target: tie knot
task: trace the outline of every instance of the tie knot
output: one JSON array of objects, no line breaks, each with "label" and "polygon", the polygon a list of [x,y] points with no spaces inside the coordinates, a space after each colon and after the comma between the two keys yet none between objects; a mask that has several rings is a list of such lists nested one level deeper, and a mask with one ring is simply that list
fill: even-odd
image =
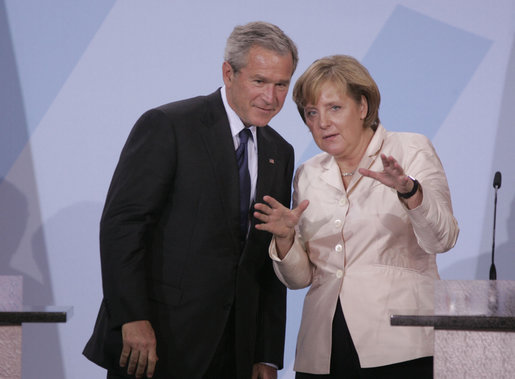
[{"label": "tie knot", "polygon": [[243,130],[239,132],[240,145],[241,144],[246,144],[248,140],[251,136],[251,132],[248,128],[244,128]]}]

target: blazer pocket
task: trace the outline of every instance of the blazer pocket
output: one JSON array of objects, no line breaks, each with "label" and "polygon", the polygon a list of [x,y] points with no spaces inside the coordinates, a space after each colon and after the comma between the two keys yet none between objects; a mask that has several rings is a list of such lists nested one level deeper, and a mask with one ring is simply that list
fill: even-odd
[{"label": "blazer pocket", "polygon": [[152,300],[165,304],[175,306],[180,304],[182,296],[182,290],[162,283],[154,283],[151,288],[149,297]]}]

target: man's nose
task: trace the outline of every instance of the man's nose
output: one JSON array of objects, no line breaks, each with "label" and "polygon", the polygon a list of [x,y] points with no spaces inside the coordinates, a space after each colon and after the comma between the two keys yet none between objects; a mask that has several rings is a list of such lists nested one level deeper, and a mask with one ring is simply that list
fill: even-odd
[{"label": "man's nose", "polygon": [[269,104],[273,103],[273,100],[275,96],[275,87],[273,84],[269,84],[264,86],[262,94],[262,97],[265,102]]}]

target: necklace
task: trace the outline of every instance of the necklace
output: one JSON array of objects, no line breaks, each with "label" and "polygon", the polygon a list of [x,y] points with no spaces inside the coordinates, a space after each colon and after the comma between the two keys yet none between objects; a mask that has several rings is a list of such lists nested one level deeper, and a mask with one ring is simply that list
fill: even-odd
[{"label": "necklace", "polygon": [[341,176],[343,177],[347,177],[352,176],[354,175],[355,171],[351,171],[353,172],[341,172]]}]

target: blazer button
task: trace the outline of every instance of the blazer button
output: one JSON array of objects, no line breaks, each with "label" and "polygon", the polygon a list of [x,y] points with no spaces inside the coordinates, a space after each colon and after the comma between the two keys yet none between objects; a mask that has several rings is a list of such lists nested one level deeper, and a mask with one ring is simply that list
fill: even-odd
[{"label": "blazer button", "polygon": [[337,278],[339,279],[343,277],[343,271],[341,270],[337,270],[336,275]]},{"label": "blazer button", "polygon": [[346,202],[345,198],[341,198],[338,203],[341,207],[342,206],[346,204]]},{"label": "blazer button", "polygon": [[337,252],[341,252],[343,248],[341,244],[337,244],[335,247],[335,251]]},{"label": "blazer button", "polygon": [[339,219],[335,220],[334,223],[335,227],[340,227],[342,225],[342,221]]}]

